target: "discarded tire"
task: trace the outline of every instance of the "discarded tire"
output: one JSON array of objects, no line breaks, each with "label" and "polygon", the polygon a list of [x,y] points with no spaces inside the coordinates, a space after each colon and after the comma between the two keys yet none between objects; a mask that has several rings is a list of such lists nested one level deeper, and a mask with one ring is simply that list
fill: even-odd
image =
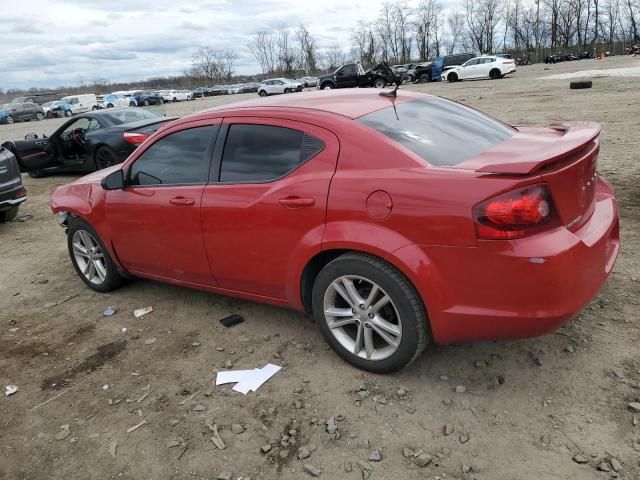
[{"label": "discarded tire", "polygon": [[592,87],[592,81],[573,81],[575,82],[570,82],[570,89],[587,89]]}]

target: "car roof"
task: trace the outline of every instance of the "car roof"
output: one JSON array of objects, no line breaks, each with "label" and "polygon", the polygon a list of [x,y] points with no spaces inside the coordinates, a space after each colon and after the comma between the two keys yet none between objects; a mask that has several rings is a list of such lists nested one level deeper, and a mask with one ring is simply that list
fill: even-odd
[{"label": "car roof", "polygon": [[[248,109],[256,110],[265,109],[292,109],[318,111],[342,116],[354,119],[373,112],[392,106],[395,99],[379,95],[382,90],[378,89],[355,89],[351,90],[324,90],[312,92],[298,93],[294,95],[282,95],[270,97],[257,97],[253,99],[221,105],[186,117],[190,121],[196,117],[205,118],[221,112]],[[398,90],[395,103],[402,103],[420,98],[431,97],[429,95],[407,90]]]}]

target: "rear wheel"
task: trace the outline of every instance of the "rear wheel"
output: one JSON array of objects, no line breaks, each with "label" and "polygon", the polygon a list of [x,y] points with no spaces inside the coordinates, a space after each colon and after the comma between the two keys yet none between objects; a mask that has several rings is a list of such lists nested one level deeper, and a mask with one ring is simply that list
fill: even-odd
[{"label": "rear wheel", "polygon": [[131,101],[129,103],[129,107],[135,107],[137,104],[135,102]]},{"label": "rear wheel", "polygon": [[53,117],[51,116],[53,116],[51,111],[48,111],[46,114],[46,118],[49,119]]},{"label": "rear wheel", "polygon": [[64,116],[67,117],[71,117],[73,115],[72,110],[67,110],[64,112]]},{"label": "rear wheel", "polygon": [[149,102],[148,100],[144,100],[143,104],[145,105],[143,106],[149,106]]},{"label": "rear wheel", "polygon": [[9,115],[6,120],[8,124],[13,124],[15,120],[14,119],[13,117]]},{"label": "rear wheel", "polygon": [[426,73],[424,73],[419,76],[418,81],[420,83],[426,83],[430,81],[430,75]]},{"label": "rear wheel", "polygon": [[173,100],[173,102],[177,102],[178,101],[176,97],[174,97]]},{"label": "rear wheel", "polygon": [[267,92],[263,90],[261,90],[258,92],[259,96],[263,97],[267,96]]},{"label": "rear wheel", "polygon": [[302,86],[298,86],[296,89],[297,92],[302,92],[303,88]]},{"label": "rear wheel", "polygon": [[384,88],[387,84],[385,80],[381,78],[376,78],[373,84],[375,88]]},{"label": "rear wheel", "polygon": [[43,120],[44,116],[41,112],[37,112],[36,115],[36,120],[39,121]]},{"label": "rear wheel", "polygon": [[113,150],[107,146],[101,146],[96,150],[95,157],[95,161],[96,169],[100,170],[115,165],[117,162],[117,157]]},{"label": "rear wheel", "polygon": [[396,371],[413,362],[427,345],[429,337],[427,317],[421,300],[415,289],[404,275],[386,262],[366,254],[348,253],[337,258],[325,266],[316,278],[313,289],[313,310],[315,319],[325,339],[340,356],[356,367],[379,373]]},{"label": "rear wheel", "polygon": [[447,80],[452,83],[458,81],[458,75],[454,72],[450,73],[449,73],[447,77]]},{"label": "rear wheel", "polygon": [[495,80],[501,78],[501,73],[499,69],[492,69],[489,74],[490,78]]},{"label": "rear wheel", "polygon": [[67,236],[68,249],[73,266],[77,273],[87,286],[98,292],[108,292],[122,285],[123,279],[119,274],[115,265],[103,243],[93,228],[83,220],[74,216],[70,221]]},{"label": "rear wheel", "polygon": [[15,219],[17,216],[19,209],[19,205],[9,207],[7,210],[0,212],[0,223],[6,223],[11,221]]},{"label": "rear wheel", "polygon": [[108,103],[110,104],[107,104],[107,108],[114,108],[114,105],[112,103]]},{"label": "rear wheel", "polygon": [[284,91],[285,94],[287,94],[291,92],[291,89],[287,88],[285,88]]}]

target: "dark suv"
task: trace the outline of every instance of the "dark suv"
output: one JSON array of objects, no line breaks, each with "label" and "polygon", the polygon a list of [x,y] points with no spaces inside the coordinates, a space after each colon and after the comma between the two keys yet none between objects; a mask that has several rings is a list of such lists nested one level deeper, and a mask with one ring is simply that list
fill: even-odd
[{"label": "dark suv", "polygon": [[148,91],[136,91],[133,95],[138,106],[145,106],[159,104],[163,104],[164,100],[162,96],[154,92]]},{"label": "dark suv", "polygon": [[10,151],[0,146],[0,223],[8,222],[14,219],[18,213],[19,205],[26,200],[26,190],[23,186],[19,167],[15,157]]},{"label": "dark suv", "polygon": [[41,106],[34,103],[10,103],[0,106],[0,123],[6,123],[11,124],[18,121],[41,120],[46,116]]}]

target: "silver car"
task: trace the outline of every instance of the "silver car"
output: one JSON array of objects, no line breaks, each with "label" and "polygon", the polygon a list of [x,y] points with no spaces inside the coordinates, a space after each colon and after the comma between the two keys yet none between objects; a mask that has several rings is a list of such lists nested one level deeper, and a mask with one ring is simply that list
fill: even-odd
[{"label": "silver car", "polygon": [[261,82],[258,88],[258,93],[260,96],[264,96],[297,92],[301,92],[303,88],[302,83],[284,78],[277,78],[275,79],[269,79]]}]

